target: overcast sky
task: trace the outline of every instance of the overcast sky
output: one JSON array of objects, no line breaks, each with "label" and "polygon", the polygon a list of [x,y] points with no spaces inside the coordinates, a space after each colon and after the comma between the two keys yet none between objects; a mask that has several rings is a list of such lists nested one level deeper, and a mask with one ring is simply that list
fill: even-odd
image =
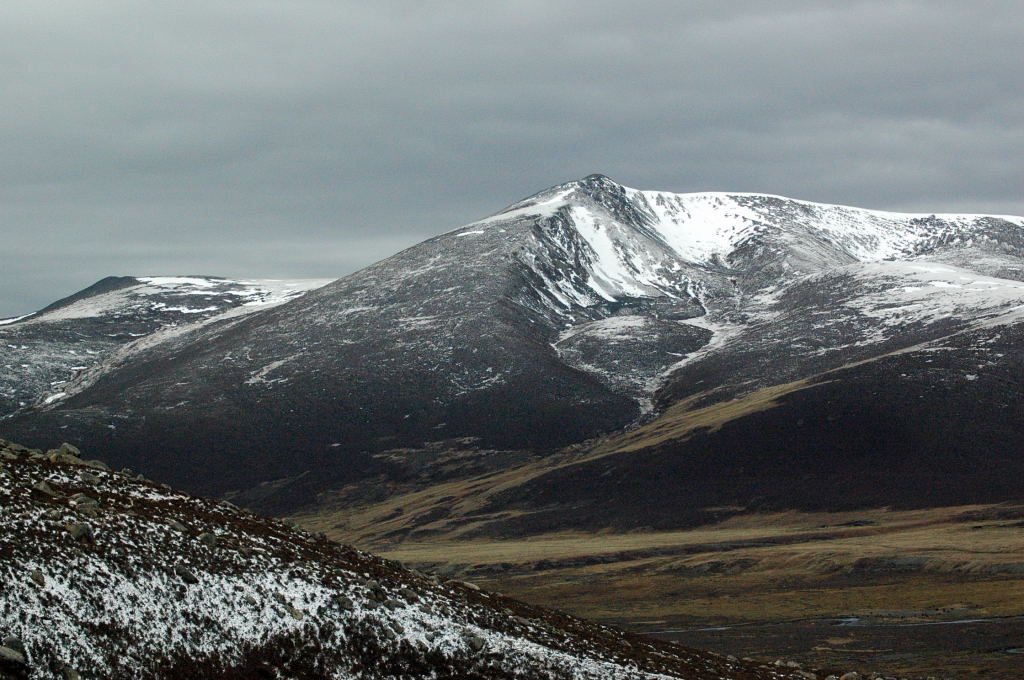
[{"label": "overcast sky", "polygon": [[343,275],[425,238],[478,218],[551,185],[599,171],[628,186],[648,189],[761,191],[814,200],[888,209],[1024,214],[1021,161],[1024,150],[1024,3],[1017,1],[667,1],[343,2],[336,0],[177,0],[167,3],[132,0],[3,0],[0,17],[0,317],[24,314],[108,275],[207,274],[252,277],[330,277]]}]

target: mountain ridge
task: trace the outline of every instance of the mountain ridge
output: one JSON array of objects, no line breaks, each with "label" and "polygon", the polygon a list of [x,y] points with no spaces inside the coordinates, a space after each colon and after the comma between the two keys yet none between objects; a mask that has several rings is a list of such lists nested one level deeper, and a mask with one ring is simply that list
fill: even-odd
[{"label": "mountain ridge", "polygon": [[[32,442],[54,430],[109,451],[113,458],[206,494],[245,493],[273,481],[285,506],[313,502],[323,489],[390,473],[379,453],[469,437],[483,450],[534,450],[542,455],[655,418],[681,399],[697,398],[706,405],[968,330],[1016,324],[1024,259],[1024,220],[982,216],[903,214],[832,206],[756,194],[644,192],[593,175],[539,192],[486,218],[454,229],[274,308],[142,341],[130,355],[96,370],[55,400],[24,411],[6,421],[13,434]],[[139,457],[149,442],[159,442],[163,451]],[[243,470],[232,463],[241,457],[255,462]]]},{"label": "mountain ridge", "polygon": [[324,280],[236,280],[219,277],[144,277],[110,276],[32,313],[0,322],[0,364],[5,370],[0,376],[0,419],[30,405],[51,403],[63,397],[67,386],[83,371],[91,369],[136,340],[164,330],[205,323],[232,311],[237,314],[250,313],[283,303],[328,282]]}]

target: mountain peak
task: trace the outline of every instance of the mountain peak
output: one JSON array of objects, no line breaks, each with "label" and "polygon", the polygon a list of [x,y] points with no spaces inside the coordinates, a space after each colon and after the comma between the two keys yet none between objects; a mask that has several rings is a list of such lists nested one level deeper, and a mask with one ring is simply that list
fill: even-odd
[{"label": "mountain peak", "polygon": [[[264,481],[285,480],[261,506],[303,502],[314,494],[312,477],[322,489],[353,474],[353,454],[367,471],[380,451],[457,437],[479,437],[483,446],[496,449],[556,448],[622,428],[646,410],[678,365],[708,366],[742,332],[757,349],[763,324],[809,308],[820,313],[781,339],[807,335],[807,363],[826,371],[880,343],[918,342],[927,320],[940,332],[954,316],[968,322],[1024,300],[1017,280],[1024,257],[1024,230],[1015,222],[962,217],[934,218],[823,205],[758,194],[674,193],[633,189],[597,173],[541,192],[489,217],[426,241],[302,298],[269,284],[146,276],[136,285],[64,307],[55,314],[1,327],[0,364],[33,368],[0,374],[0,408],[7,399],[7,431],[31,441],[57,430],[88,444],[102,444],[117,461],[206,493],[260,492]],[[723,369],[712,378],[694,374],[693,385],[724,383],[737,370]],[[798,351],[770,346],[775,354],[755,365],[760,369]],[[261,452],[260,466],[238,466],[255,448]],[[162,455],[139,460],[158,438]],[[977,272],[943,275],[947,264]],[[779,380],[804,377],[797,364]],[[907,304],[892,307],[894,294]]]},{"label": "mountain peak", "polygon": [[580,183],[595,184],[608,184],[618,186],[618,184],[604,174],[598,173],[593,173],[579,180]]}]

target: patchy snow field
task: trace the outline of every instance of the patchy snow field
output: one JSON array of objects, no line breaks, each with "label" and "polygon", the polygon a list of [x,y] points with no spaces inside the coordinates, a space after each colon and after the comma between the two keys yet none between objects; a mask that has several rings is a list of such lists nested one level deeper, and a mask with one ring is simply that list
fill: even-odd
[{"label": "patchy snow field", "polygon": [[[764,680],[796,677],[786,672],[651,640],[481,591],[471,584],[443,581],[225,504],[198,499],[79,458],[75,449],[63,447],[46,455],[0,440],[0,573],[0,627],[5,651],[0,649],[0,670],[30,677],[191,678],[250,677],[345,678],[421,677],[426,678],[633,680],[671,678]],[[10,659],[13,650],[25,663]]]}]

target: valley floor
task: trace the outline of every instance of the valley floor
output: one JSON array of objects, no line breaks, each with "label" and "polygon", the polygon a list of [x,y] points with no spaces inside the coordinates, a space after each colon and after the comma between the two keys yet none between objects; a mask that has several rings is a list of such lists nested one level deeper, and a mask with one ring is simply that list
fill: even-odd
[{"label": "valley floor", "polygon": [[483,586],[529,601],[696,646],[733,654],[768,659],[780,658],[891,673],[964,678],[1019,678],[1024,664],[1024,506],[967,506],[907,511],[874,510],[842,513],[788,513],[738,516],[720,524],[684,531],[612,534],[561,533],[520,540],[437,540],[366,546],[405,563],[471,579]]}]

